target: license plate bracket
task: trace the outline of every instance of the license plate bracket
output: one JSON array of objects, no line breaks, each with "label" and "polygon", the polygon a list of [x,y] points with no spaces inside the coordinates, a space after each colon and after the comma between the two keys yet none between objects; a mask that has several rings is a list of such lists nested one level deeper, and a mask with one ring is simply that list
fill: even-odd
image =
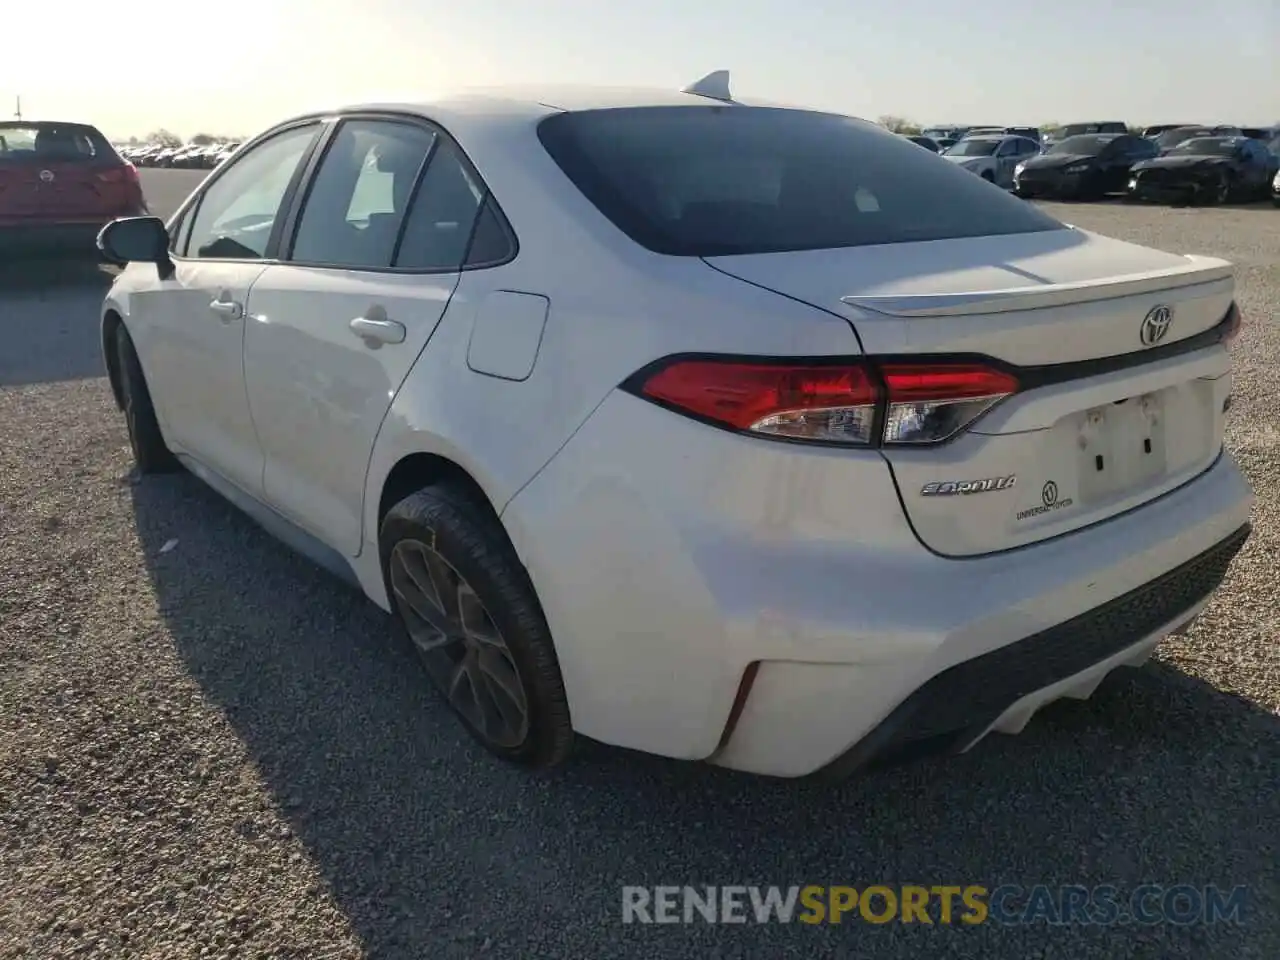
[{"label": "license plate bracket", "polygon": [[1164,391],[1160,391],[1093,408],[1080,414],[1077,435],[1078,497],[1083,504],[1094,503],[1114,497],[1162,478],[1167,472],[1166,420]]}]

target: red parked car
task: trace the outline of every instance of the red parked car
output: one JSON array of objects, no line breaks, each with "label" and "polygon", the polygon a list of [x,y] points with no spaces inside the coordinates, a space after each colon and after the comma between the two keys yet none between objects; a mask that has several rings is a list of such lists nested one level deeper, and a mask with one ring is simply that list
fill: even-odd
[{"label": "red parked car", "polygon": [[0,123],[0,256],[7,258],[63,254],[97,257],[96,237],[101,227],[117,217],[144,215],[147,211],[136,168],[124,161],[97,128],[83,123],[10,121]]}]

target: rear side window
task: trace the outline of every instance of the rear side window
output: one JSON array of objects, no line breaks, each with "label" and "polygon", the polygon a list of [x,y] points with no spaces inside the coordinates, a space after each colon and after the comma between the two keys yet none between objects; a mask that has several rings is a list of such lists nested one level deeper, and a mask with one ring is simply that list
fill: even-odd
[{"label": "rear side window", "polygon": [[690,106],[611,109],[561,113],[543,120],[537,131],[541,142],[566,175],[599,210],[632,239],[653,251],[680,256],[710,256],[790,251],[1064,230],[1062,223],[991,186],[969,172],[871,124],[838,115],[787,109],[734,106]]},{"label": "rear side window", "polygon": [[93,126],[81,124],[44,123],[20,123],[0,123],[0,163],[38,163],[115,160],[118,155],[103,135]]}]

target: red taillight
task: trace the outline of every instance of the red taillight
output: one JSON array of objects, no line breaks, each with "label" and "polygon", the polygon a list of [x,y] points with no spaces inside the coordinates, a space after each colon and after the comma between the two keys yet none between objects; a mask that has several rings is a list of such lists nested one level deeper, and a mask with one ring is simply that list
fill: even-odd
[{"label": "red taillight", "polygon": [[668,364],[644,382],[641,391],[646,397],[678,410],[734,429],[799,439],[867,443],[871,437],[879,391],[865,367],[858,364],[824,365],[799,365],[689,360]]},{"label": "red taillight", "polygon": [[885,443],[933,443],[947,439],[970,425],[999,402],[1019,390],[1018,380],[1009,373],[976,363],[932,364],[888,363],[881,368],[888,395],[887,412],[883,435]]},{"label": "red taillight", "polygon": [[675,359],[628,388],[673,410],[735,430],[787,439],[868,445],[937,443],[955,435],[1019,388],[1016,379],[1009,373],[976,363],[888,363],[879,365],[859,360],[824,363],[757,362],[713,359]]},{"label": "red taillight", "polygon": [[99,181],[105,183],[140,183],[136,168],[131,164],[127,163],[120,166],[98,172],[96,176]]}]

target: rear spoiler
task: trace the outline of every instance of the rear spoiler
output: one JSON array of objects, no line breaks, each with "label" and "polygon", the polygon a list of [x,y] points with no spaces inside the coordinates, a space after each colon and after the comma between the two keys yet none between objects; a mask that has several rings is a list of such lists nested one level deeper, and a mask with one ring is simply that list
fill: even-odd
[{"label": "rear spoiler", "polygon": [[1232,279],[1233,265],[1221,259],[1186,254],[1187,265],[1096,280],[943,294],[846,296],[840,300],[850,306],[894,317],[939,317],[1024,311],[1218,283]]}]

